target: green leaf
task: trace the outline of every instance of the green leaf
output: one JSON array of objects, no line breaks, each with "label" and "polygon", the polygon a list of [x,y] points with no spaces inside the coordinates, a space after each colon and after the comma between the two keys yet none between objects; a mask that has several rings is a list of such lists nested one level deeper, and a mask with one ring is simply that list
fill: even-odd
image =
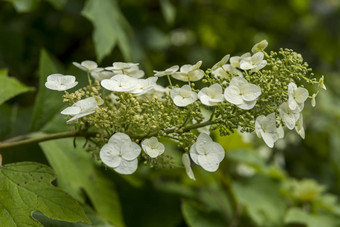
[{"label": "green leaf", "polygon": [[160,4],[163,15],[167,23],[171,25],[174,23],[176,15],[176,9],[171,3],[169,0],[160,0]]},{"label": "green leaf", "polygon": [[253,177],[248,179],[244,182],[233,182],[233,190],[235,194],[237,201],[243,205],[244,205],[249,215],[254,222],[259,226],[282,226],[283,218],[286,207],[284,200],[280,195],[279,189],[280,191],[279,183],[269,178],[259,175]]},{"label": "green leaf", "polygon": [[40,0],[7,0],[7,1],[12,3],[14,7],[18,12],[23,13],[28,12],[33,9],[38,2]]},{"label": "green leaf", "polygon": [[292,208],[287,211],[285,218],[285,223],[288,224],[297,223],[304,224],[308,227],[321,227],[319,226],[326,227],[339,227],[340,225],[340,218],[337,216],[325,213],[315,214],[308,213],[298,208]]},{"label": "green leaf", "polygon": [[58,185],[64,190],[80,201],[85,201],[81,190],[85,191],[99,215],[113,224],[116,227],[125,226],[123,221],[120,203],[115,187],[114,183],[106,178],[94,164],[90,154],[84,151],[80,146],[86,141],[80,140],[83,143],[78,143],[77,149],[73,147],[72,139],[60,139],[62,140],[57,140],[39,143],[51,165],[58,175]]},{"label": "green leaf", "polygon": [[56,114],[62,110],[62,98],[63,92],[56,91],[50,90],[45,87],[45,82],[47,81],[47,77],[51,74],[61,72],[58,69],[57,65],[53,59],[49,55],[45,50],[41,50],[39,70],[40,75],[39,86],[39,91],[35,101],[35,103],[32,120],[31,131],[37,131],[44,127],[48,123],[54,118]]},{"label": "green leaf", "polygon": [[35,90],[33,89],[35,88],[25,86],[16,79],[14,78],[8,77],[7,70],[3,69],[0,69],[0,82],[1,86],[0,93],[0,105],[4,103],[6,101],[22,93]]},{"label": "green leaf", "polygon": [[45,0],[47,1],[51,4],[56,8],[60,10],[61,9],[64,7],[67,2],[67,0]]},{"label": "green leaf", "polygon": [[5,165],[0,167],[0,222],[2,226],[10,227],[15,226],[19,227],[24,226],[43,226],[33,218],[31,215],[33,211],[39,211],[49,218],[71,222],[84,222],[89,223],[89,221],[80,205],[70,196],[58,188],[51,185],[51,183],[55,178],[53,171],[47,166],[41,164],[29,162],[18,163]]},{"label": "green leaf", "polygon": [[99,61],[101,61],[105,56],[109,55],[117,43],[125,59],[128,61],[131,59],[131,51],[128,34],[131,32],[131,28],[120,11],[117,5],[116,1],[112,0],[88,0],[82,12],[82,14],[92,22],[94,26],[94,31],[93,36],[95,47],[96,53]]},{"label": "green leaf", "polygon": [[208,210],[206,208],[199,204],[193,201],[189,200],[184,200],[182,204],[182,212],[185,220],[187,224],[191,227],[204,227],[208,226],[219,227],[219,226],[223,227],[227,226],[227,225],[226,221],[222,218],[220,214],[216,212]]}]

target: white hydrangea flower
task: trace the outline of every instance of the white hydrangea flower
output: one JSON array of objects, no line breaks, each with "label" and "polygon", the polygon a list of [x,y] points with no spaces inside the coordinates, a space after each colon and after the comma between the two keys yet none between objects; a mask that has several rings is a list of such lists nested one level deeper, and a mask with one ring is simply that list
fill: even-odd
[{"label": "white hydrangea flower", "polygon": [[226,64],[230,57],[229,53],[228,55],[226,55],[218,62],[211,68],[212,71],[216,70],[216,69],[221,67]]},{"label": "white hydrangea flower", "polygon": [[61,112],[61,114],[65,115],[69,115],[73,116],[72,118],[67,121],[68,122],[72,121],[91,114],[94,113],[96,108],[103,103],[103,100],[99,97],[90,97],[82,100],[80,100],[72,105],[73,106],[68,107]]},{"label": "white hydrangea flower", "polygon": [[236,68],[240,68],[240,62],[244,59],[252,56],[251,55],[248,51],[247,53],[246,53],[241,56],[234,56],[230,58],[230,65]]},{"label": "white hydrangea flower", "polygon": [[298,109],[299,112],[301,112],[304,107],[304,103],[308,97],[309,95],[309,93],[307,89],[300,87],[298,88],[296,84],[292,82],[288,84],[288,104],[290,109],[293,110]]},{"label": "white hydrangea flower", "polygon": [[190,151],[190,156],[194,163],[201,166],[201,167],[207,171],[212,172],[216,171],[219,167],[219,163],[224,159],[225,153],[224,149],[223,148],[220,144],[213,141],[210,137],[210,136],[204,133],[200,133],[195,143],[191,146]]},{"label": "white hydrangea flower", "polygon": [[294,129],[295,125],[298,120],[300,116],[300,111],[299,113],[298,109],[292,110],[289,108],[288,103],[289,102],[285,102],[281,104],[279,108],[279,112],[280,116],[285,123],[286,127],[291,130]]},{"label": "white hydrangea flower", "polygon": [[81,63],[73,62],[73,65],[84,71],[89,72],[98,72],[104,69],[100,68],[98,68],[98,66],[96,62],[88,60],[84,60],[86,61],[82,61]]},{"label": "white hydrangea flower", "polygon": [[303,117],[301,113],[300,116],[300,117],[296,123],[295,129],[298,134],[299,134],[302,139],[305,139],[305,131],[303,125]]},{"label": "white hydrangea flower", "polygon": [[136,79],[136,85],[134,89],[129,93],[131,93],[136,96],[138,96],[142,95],[146,93],[152,89],[153,89],[156,84],[158,77],[150,77],[146,79]]},{"label": "white hydrangea flower", "polygon": [[254,53],[255,55],[255,53],[263,51],[268,45],[268,42],[265,40],[260,41],[262,42],[257,43],[253,46],[251,50],[253,54]]},{"label": "white hydrangea flower", "polygon": [[117,172],[121,174],[131,174],[135,172],[138,166],[138,160],[137,158],[141,152],[141,149],[136,143],[132,142],[129,136],[123,133],[117,132],[109,139],[108,143],[103,146],[100,152],[100,158],[104,164],[112,168]]},{"label": "white hydrangea flower", "polygon": [[45,85],[48,89],[60,91],[64,91],[70,89],[74,87],[78,84],[75,77],[71,75],[53,74],[52,74],[47,77],[47,81],[45,84]]},{"label": "white hydrangea flower", "polygon": [[240,68],[244,70],[251,70],[251,72],[255,72],[258,71],[266,66],[267,62],[266,60],[263,60],[264,56],[264,53],[262,52],[258,52],[256,53],[250,57],[243,58],[240,62]]},{"label": "white hydrangea flower", "polygon": [[185,168],[187,174],[190,179],[195,180],[196,180],[193,172],[191,167],[190,158],[188,154],[186,153],[185,152],[182,156],[182,161]]},{"label": "white hydrangea flower", "polygon": [[151,158],[155,158],[159,156],[164,153],[165,149],[165,146],[161,143],[160,143],[156,137],[150,137],[152,138],[144,139],[141,144],[143,149]]},{"label": "white hydrangea flower", "polygon": [[105,79],[101,81],[101,84],[105,89],[116,92],[130,92],[134,90],[138,84],[138,83],[137,79],[133,78],[123,74],[118,74],[120,75],[116,75],[109,79]]},{"label": "white hydrangea flower", "polygon": [[118,62],[114,62],[112,67],[108,67],[104,68],[107,70],[111,70],[115,75],[123,74],[129,76],[133,78],[137,78],[137,79],[141,78],[145,75],[144,71],[139,69],[138,65],[140,64],[138,63],[132,63]]},{"label": "white hydrangea flower", "polygon": [[279,135],[278,131],[276,127],[276,120],[275,113],[272,113],[266,116],[262,115],[261,115],[256,118],[255,125],[255,131],[257,135],[259,138],[263,138],[264,142],[266,143],[268,147],[273,148],[275,142],[279,139]]},{"label": "white hydrangea flower", "polygon": [[109,71],[102,70],[100,71],[91,72],[91,76],[96,80],[100,82],[105,79],[109,79],[113,77],[115,74],[113,72]]},{"label": "white hydrangea flower", "polygon": [[204,76],[204,72],[200,69],[199,69],[202,64],[202,61],[200,61],[193,65],[187,64],[182,66],[180,69],[180,72],[176,72],[171,76],[175,78],[175,79],[187,82],[188,81],[197,81],[203,78]]},{"label": "white hydrangea flower", "polygon": [[186,106],[195,102],[198,98],[196,93],[192,91],[190,86],[189,85],[185,85],[180,88],[175,88],[171,90],[170,94],[172,99],[175,104],[176,105],[182,107]]},{"label": "white hydrangea flower", "polygon": [[229,64],[226,64],[214,70],[210,73],[217,79],[229,79],[231,75],[232,76],[242,76],[242,72],[236,68]]},{"label": "white hydrangea flower", "polygon": [[200,90],[198,94],[198,97],[203,104],[207,106],[213,106],[217,105],[217,103],[221,102],[224,100],[223,91],[221,85],[220,85],[216,83],[208,87],[206,87]]},{"label": "white hydrangea flower", "polygon": [[166,69],[167,70],[162,71],[158,71],[154,70],[154,76],[159,77],[165,76],[168,75],[172,75],[176,72],[178,71],[179,67],[178,65],[175,65],[171,67]]},{"label": "white hydrangea flower", "polygon": [[238,76],[240,77],[234,77],[230,82],[229,86],[225,89],[224,96],[227,101],[238,106],[240,108],[246,110],[252,109],[255,105],[258,97],[261,95],[261,91],[260,87],[257,86],[248,82],[245,78]]}]

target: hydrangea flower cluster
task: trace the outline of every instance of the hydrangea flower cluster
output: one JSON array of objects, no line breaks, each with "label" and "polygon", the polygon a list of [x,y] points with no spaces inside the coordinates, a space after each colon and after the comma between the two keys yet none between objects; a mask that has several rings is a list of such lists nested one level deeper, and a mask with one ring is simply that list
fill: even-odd
[{"label": "hydrangea flower cluster", "polygon": [[[303,83],[316,84],[325,89],[322,76],[318,82],[300,55],[289,49],[281,49],[277,52],[264,52],[268,44],[265,40],[254,45],[251,51],[240,56],[225,55],[220,61],[205,71],[201,69],[203,62],[199,61],[195,64],[175,65],[146,77],[146,73],[140,69],[138,63],[114,62],[110,67],[98,67],[97,63],[89,60],[73,64],[88,74],[89,85],[71,93],[65,91],[64,102],[70,105],[60,113],[70,116],[66,123],[75,124],[77,129],[97,132],[97,136],[91,139],[88,148],[105,165],[122,174],[132,174],[137,170],[139,161],[157,167],[173,165],[172,157],[167,154],[167,146],[163,142],[165,138],[175,141],[182,152],[182,163],[189,177],[195,180],[192,164],[197,165],[210,172],[216,171],[225,156],[225,149],[210,136],[217,132],[222,136],[228,135],[238,129],[242,132],[255,132],[271,149],[278,139],[284,138],[284,128],[293,129],[303,138],[305,137],[302,112],[306,101],[309,97],[314,107],[317,92],[310,96]],[[64,91],[75,87],[78,83],[73,75],[52,74],[47,78],[46,87],[53,90]]]}]

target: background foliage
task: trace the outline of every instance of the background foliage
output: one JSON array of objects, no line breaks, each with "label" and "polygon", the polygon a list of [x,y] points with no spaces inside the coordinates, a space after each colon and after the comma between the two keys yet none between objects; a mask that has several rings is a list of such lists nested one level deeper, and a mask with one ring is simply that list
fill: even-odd
[{"label": "background foliage", "polygon": [[[24,134],[37,135],[68,130],[64,118],[58,114],[62,109],[61,94],[44,89],[44,82],[49,74],[58,72],[76,75],[79,81],[85,83],[86,78],[70,63],[88,59],[96,60],[103,65],[109,65],[114,61],[125,61],[140,62],[147,75],[152,75],[152,70],[161,70],[175,64],[194,63],[203,59],[203,67],[210,67],[227,53],[235,55],[249,51],[253,44],[263,39],[268,39],[270,51],[283,47],[291,48],[300,53],[318,75],[325,74],[327,92],[320,92],[317,98],[317,107],[313,109],[307,104],[304,111],[305,119],[306,139],[302,140],[293,133],[287,133],[286,139],[270,151],[256,138],[244,142],[239,134],[221,138],[215,135],[215,139],[221,143],[227,152],[226,157],[217,173],[206,173],[198,167],[194,169],[197,181],[193,182],[186,176],[183,168],[150,170],[141,164],[138,171],[131,176],[122,176],[98,166],[82,148],[83,141],[77,140],[77,149],[73,149],[72,139],[58,140],[1,151],[3,161],[0,170],[0,223],[7,223],[9,209],[14,220],[8,224],[22,226],[27,219],[40,226],[30,215],[30,210],[40,210],[32,216],[45,226],[89,226],[89,220],[96,226],[310,226],[340,226],[340,207],[338,199],[340,195],[340,80],[340,5],[338,0],[292,0],[288,1],[268,0],[259,1],[235,0],[185,0],[181,1],[161,0],[118,1],[110,0],[7,0],[0,3],[0,142]],[[51,189],[48,193],[62,193],[60,201],[73,200],[67,204],[75,209],[74,213],[48,212],[56,206],[47,203],[52,194],[41,200],[47,206],[30,206],[27,200],[37,198],[18,184],[24,184],[30,177],[29,173],[42,170],[48,179],[43,186]],[[166,148],[179,161],[175,146],[169,141]],[[29,212],[23,210],[15,211],[22,204],[27,204]],[[34,193],[41,188],[35,181],[32,186]],[[55,171],[57,180],[50,184],[54,177],[53,171],[47,165]],[[19,172],[12,172],[13,168],[20,168]],[[10,164],[24,161],[28,163]]]}]

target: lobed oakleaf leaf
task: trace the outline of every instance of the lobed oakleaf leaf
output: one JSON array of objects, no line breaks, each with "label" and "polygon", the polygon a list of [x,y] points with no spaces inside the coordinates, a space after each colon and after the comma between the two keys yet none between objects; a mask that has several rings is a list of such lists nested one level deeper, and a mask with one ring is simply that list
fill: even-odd
[{"label": "lobed oakleaf leaf", "polygon": [[38,163],[28,162],[23,162],[19,163],[9,164],[0,167],[0,222],[2,226],[10,227],[13,226],[19,227],[26,226],[42,226],[42,224],[37,221],[31,216],[34,211],[40,211],[46,216],[52,219],[70,222],[83,222],[88,223],[90,222],[79,203],[69,195],[60,189],[52,185],[51,182],[55,179],[55,175],[52,169],[47,166]]},{"label": "lobed oakleaf leaf", "polygon": [[86,152],[82,149],[81,144],[85,143],[85,140],[77,139],[79,145],[74,149],[72,139],[62,139],[45,142],[39,144],[43,150],[49,162],[58,175],[58,186],[80,201],[84,201],[83,192],[85,192],[90,200],[99,216],[105,220],[109,221],[113,225],[119,227],[125,226],[123,219],[118,193],[116,191],[115,184],[102,173],[98,167],[96,167],[90,154]]}]

